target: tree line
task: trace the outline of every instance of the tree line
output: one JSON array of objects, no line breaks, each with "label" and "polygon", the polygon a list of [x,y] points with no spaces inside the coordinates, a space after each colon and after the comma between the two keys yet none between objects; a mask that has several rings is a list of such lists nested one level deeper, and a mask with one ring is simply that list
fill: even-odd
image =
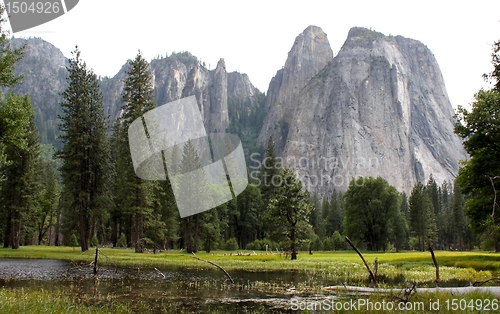
[{"label": "tree line", "polygon": [[[304,190],[300,181],[291,169],[280,164],[271,137],[257,176],[260,182],[281,182],[277,185],[250,183],[245,191],[232,200],[211,210],[180,219],[170,181],[145,181],[135,175],[129,148],[128,128],[133,121],[155,107],[153,83],[149,65],[140,52],[129,63],[122,93],[123,105],[119,119],[112,125],[104,113],[102,95],[97,77],[82,59],[80,50],[76,47],[68,66],[68,86],[62,95],[60,122],[62,149],[54,153],[44,152],[38,143],[38,134],[29,98],[11,93],[0,98],[0,238],[6,247],[18,248],[22,245],[36,244],[80,246],[83,252],[95,245],[132,248],[136,251],[180,249],[190,252],[219,249],[280,250],[289,252],[293,260],[299,252],[347,249],[342,236],[348,236],[361,248],[368,250],[425,250],[430,243],[435,249],[452,250],[470,250],[476,248],[499,248],[500,236],[496,194],[498,163],[498,127],[499,87],[478,93],[471,113],[460,108],[456,131],[465,141],[465,147],[471,157],[461,169],[457,182],[438,185],[432,176],[424,183],[418,183],[408,195],[399,192],[382,178],[354,178],[345,192],[335,190],[321,199]],[[13,74],[13,65],[23,56],[23,48],[12,50],[6,37],[0,37],[0,87],[14,86],[22,79]],[[201,164],[191,141],[172,153],[168,159],[183,169],[195,169]],[[181,177],[184,194],[194,186],[190,181],[198,178]],[[486,118],[479,110],[484,103],[489,115],[482,125],[475,120]],[[479,127],[490,128],[490,132],[481,132]],[[496,71],[489,78],[498,78]],[[61,165],[57,170],[55,159]],[[494,56],[498,54],[498,44]]]}]

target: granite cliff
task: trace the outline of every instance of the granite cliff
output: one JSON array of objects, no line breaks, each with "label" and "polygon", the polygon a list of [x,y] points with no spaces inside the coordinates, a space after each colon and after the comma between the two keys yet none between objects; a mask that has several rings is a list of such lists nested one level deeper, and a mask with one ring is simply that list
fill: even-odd
[{"label": "granite cliff", "polygon": [[[327,65],[320,69],[302,62],[302,71],[312,73],[311,77],[298,92],[288,92],[292,97],[280,96],[284,101],[272,101],[259,138],[260,145],[271,136],[276,139],[278,153],[299,175],[306,189],[322,196],[330,194],[333,189],[345,190],[351,179],[360,176],[382,176],[399,190],[410,191],[415,183],[425,181],[432,174],[437,182],[452,182],[458,171],[458,161],[466,157],[459,139],[453,132],[453,112],[439,67],[431,51],[420,42],[399,36],[388,36],[363,28],[352,28],[339,53],[329,63],[327,55],[310,48],[305,52],[296,50],[297,40],[290,51],[284,69],[279,70],[274,80],[287,73],[292,60],[317,58]],[[278,84],[271,82],[268,97],[276,92]],[[278,93],[289,88],[280,84]],[[297,39],[309,32],[310,26]],[[280,116],[274,112],[287,112]]]},{"label": "granite cliff", "polygon": [[[215,69],[209,69],[199,59],[187,52],[153,59],[150,64],[154,79],[155,101],[159,106],[187,96],[195,95],[208,132],[228,132],[238,134],[242,140],[246,155],[264,149],[270,136],[274,139],[278,153],[299,175],[306,189],[322,196],[329,195],[333,189],[345,190],[351,179],[360,176],[382,176],[399,190],[409,192],[415,183],[425,181],[432,174],[438,183],[453,180],[458,170],[458,161],[466,157],[459,139],[453,132],[453,111],[438,64],[430,50],[418,41],[398,36],[388,36],[363,28],[351,28],[343,46],[334,58],[327,36],[319,27],[309,26],[296,39],[283,66],[271,80],[266,96],[254,87],[247,75],[236,72],[227,73],[223,58],[219,61]],[[60,111],[61,93],[67,85],[67,60],[56,47],[40,39],[12,39],[13,46],[26,45],[26,55],[16,66],[16,72],[24,74],[23,83],[14,89],[21,94],[30,94],[42,142],[57,145],[57,115]],[[122,103],[121,94],[128,67],[126,63],[114,77],[100,77],[105,110],[112,122],[119,116]]]}]

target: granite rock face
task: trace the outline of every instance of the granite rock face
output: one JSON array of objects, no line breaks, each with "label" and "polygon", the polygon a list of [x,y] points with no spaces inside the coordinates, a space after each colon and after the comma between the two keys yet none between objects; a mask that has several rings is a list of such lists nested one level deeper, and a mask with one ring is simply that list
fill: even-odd
[{"label": "granite rock face", "polygon": [[[155,103],[159,106],[186,97],[195,96],[202,114],[207,132],[223,132],[228,128],[229,124],[227,102],[227,93],[228,76],[223,58],[218,63],[216,69],[209,71],[196,57],[186,52],[174,54],[165,58],[155,59],[151,61],[150,65],[154,80],[155,96]],[[105,109],[110,115],[113,121],[119,116],[122,105],[121,94],[128,67],[126,63],[114,78],[103,79],[102,85]]]},{"label": "granite rock face", "polygon": [[264,122],[263,127],[258,139],[258,144],[262,146],[266,145],[270,136],[272,136],[279,154],[285,145],[289,127],[293,124],[293,118],[290,111],[295,105],[296,100],[302,89],[314,75],[315,75],[329,63],[333,60],[333,53],[326,34],[319,27],[313,26],[308,26],[296,39],[289,53],[284,68],[278,71],[271,81],[268,89],[266,101],[266,108],[269,112]]},{"label": "granite rock face", "polygon": [[68,85],[66,80],[67,74],[66,66],[70,64],[60,50],[51,44],[39,38],[24,39],[20,38],[12,38],[11,42],[12,48],[18,48],[25,45],[25,55],[20,61],[15,64],[15,71],[16,75],[23,75],[22,83],[11,89],[21,95],[30,95],[30,99],[35,113],[35,119],[39,130],[41,143],[56,143],[59,132],[57,123],[57,115],[61,113],[59,104],[62,99],[61,94]]},{"label": "granite rock face", "polygon": [[277,130],[263,129],[259,139],[278,136],[278,143],[285,142],[281,154],[286,163],[298,173],[306,189],[322,196],[329,195],[333,189],[345,190],[353,177],[381,176],[401,191],[409,192],[416,183],[425,181],[432,174],[438,183],[445,181],[452,182],[458,171],[458,161],[466,157],[459,139],[453,132],[454,121],[453,112],[439,67],[433,55],[428,48],[418,41],[399,36],[393,37],[362,28],[353,28],[337,56],[309,80],[296,96],[286,104],[290,116],[286,119],[288,130],[284,130],[278,117],[271,115],[273,108],[269,110],[268,125],[275,125]]},{"label": "granite rock face", "polygon": [[[153,59],[150,63],[151,70],[153,75],[155,91],[155,102],[159,106],[178,99],[195,95],[207,132],[225,132],[229,127],[228,99],[238,102],[249,100],[250,106],[246,109],[250,110],[257,105],[258,96],[262,95],[251,83],[247,75],[236,72],[227,73],[224,60],[220,59],[215,69],[209,70],[199,59],[187,52],[173,54],[167,57]],[[61,113],[60,106],[62,99],[61,94],[68,85],[67,78],[68,74],[66,67],[69,63],[60,50],[51,44],[39,38],[29,39],[12,39],[12,47],[18,47],[26,45],[24,58],[15,65],[16,74],[24,74],[23,83],[13,89],[17,94],[30,94],[42,143],[49,143],[59,147],[61,143],[56,139],[59,133],[57,115]],[[128,70],[128,61],[114,77],[99,77],[103,98],[105,113],[112,123],[118,118],[123,104],[122,93]]]}]

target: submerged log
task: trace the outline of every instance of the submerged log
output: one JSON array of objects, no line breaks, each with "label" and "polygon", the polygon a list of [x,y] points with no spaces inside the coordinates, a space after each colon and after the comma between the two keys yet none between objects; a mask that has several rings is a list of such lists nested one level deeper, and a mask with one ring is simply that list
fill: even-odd
[{"label": "submerged log", "polygon": [[[471,293],[475,292],[484,293],[490,293],[496,296],[496,297],[500,297],[500,286],[483,286],[479,287],[471,286],[465,287],[447,287],[425,288],[419,288],[414,290],[415,292],[428,293],[443,292],[450,293],[454,295],[462,295]],[[329,286],[322,289],[325,291],[333,291],[350,293],[357,294],[364,294],[368,295],[373,294],[384,294],[391,295],[397,293],[403,293],[408,289],[394,288],[390,289],[361,287],[355,286]]]}]

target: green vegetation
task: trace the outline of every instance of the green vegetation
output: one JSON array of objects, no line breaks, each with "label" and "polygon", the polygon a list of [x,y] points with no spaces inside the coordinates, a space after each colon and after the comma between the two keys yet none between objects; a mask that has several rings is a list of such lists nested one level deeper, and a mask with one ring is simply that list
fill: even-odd
[{"label": "green vegetation", "polygon": [[[196,256],[216,263],[230,271],[240,270],[247,271],[270,271],[291,270],[314,273],[321,277],[335,280],[346,276],[352,279],[366,280],[367,274],[363,265],[357,254],[352,251],[326,252],[315,252],[311,255],[306,252],[299,252],[300,258],[294,261],[285,258],[285,254],[271,253],[267,254],[263,251],[212,251],[211,253],[199,252]],[[500,273],[500,256],[494,253],[478,252],[458,252],[436,251],[436,257],[440,267],[442,281],[454,279],[475,281],[489,279],[492,275]],[[433,263],[428,252],[402,252],[398,253],[364,252],[364,257],[371,263],[377,256],[380,264],[378,273],[388,278],[406,277],[408,281],[429,282],[433,281],[435,275]],[[192,254],[176,250],[158,253],[149,252],[138,255],[132,249],[120,249],[100,248],[105,256],[100,259],[101,265],[145,267],[179,267],[205,269],[213,269],[209,264],[192,258]],[[0,258],[46,258],[73,261],[89,262],[94,258],[94,252],[90,251],[82,253],[74,248],[66,247],[27,246],[21,247],[17,250],[0,249]]]},{"label": "green vegetation", "polygon": [[470,224],[475,232],[482,233],[486,245],[494,247],[496,251],[500,251],[500,204],[497,198],[497,194],[500,187],[500,55],[500,41],[496,41],[493,48],[492,61],[494,68],[493,73],[484,77],[490,79],[495,86],[488,90],[481,89],[475,96],[475,100],[471,105],[473,110],[469,112],[465,107],[459,107],[457,115],[458,122],[455,127],[455,133],[464,139],[464,148],[470,156],[470,160],[464,162],[457,178],[457,183],[467,197],[466,204],[466,211],[470,219]]},{"label": "green vegetation", "polygon": [[80,57],[81,51],[77,48],[72,52],[73,58],[69,60],[68,70],[69,74],[68,80],[69,84],[67,88],[63,93],[61,121],[59,127],[63,134],[61,138],[64,145],[58,155],[63,161],[61,172],[64,184],[62,192],[66,208],[64,212],[73,229],[78,228],[79,241],[82,251],[88,250],[89,242],[98,230],[103,230],[111,205],[111,194],[112,171],[110,149],[107,134],[108,122],[105,116],[102,101],[102,95],[97,77]]},{"label": "green vegetation", "polygon": [[[64,313],[179,313],[192,313],[193,309],[184,307],[167,300],[159,299],[152,304],[144,301],[117,300],[109,296],[91,296],[79,294],[75,292],[58,290],[52,291],[45,290],[0,288],[0,311],[7,314],[14,313],[51,313],[55,314]],[[452,299],[456,298],[447,293],[418,293],[410,298],[411,306],[425,305],[425,309],[408,311],[412,313],[480,313],[492,313],[492,310],[479,310],[474,306],[466,307],[462,309],[453,310],[451,305]],[[340,302],[363,299],[372,303],[379,302],[391,302],[395,305],[401,301],[397,295],[389,296],[383,296],[373,295],[368,297],[361,295],[356,295],[338,300]],[[486,294],[471,293],[460,297],[462,304],[475,304],[476,300],[495,300],[494,295]],[[288,313],[289,310],[262,308],[251,310],[245,310],[245,313]],[[206,313],[234,313],[236,309],[208,309],[204,308],[197,311],[202,310]],[[340,310],[338,313],[366,313],[366,309],[359,309]],[[431,301],[435,303],[439,302],[441,311],[430,310],[429,305]],[[385,313],[386,311],[371,310],[370,313]],[[310,313],[307,309],[297,313]],[[451,309],[446,309],[448,304]]]},{"label": "green vegetation", "polygon": [[354,240],[358,239],[364,241],[367,245],[369,250],[375,250],[386,249],[389,236],[389,222],[395,215],[399,207],[399,195],[396,189],[388,184],[382,177],[375,178],[360,178],[356,180],[352,180],[345,195],[345,222],[346,234]]}]

